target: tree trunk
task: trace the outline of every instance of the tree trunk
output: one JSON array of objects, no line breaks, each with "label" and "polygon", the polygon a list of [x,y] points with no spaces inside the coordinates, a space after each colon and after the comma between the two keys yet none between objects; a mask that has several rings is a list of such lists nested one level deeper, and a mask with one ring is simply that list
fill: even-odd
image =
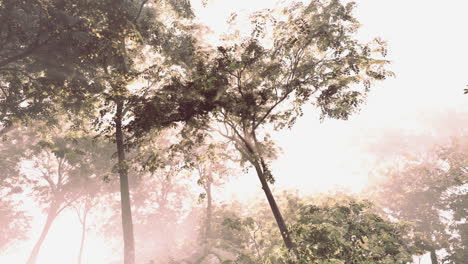
[{"label": "tree trunk", "polygon": [[[78,264],[81,264],[82,262],[82,258],[84,246],[85,239],[86,233],[86,225],[87,215],[87,211],[84,212],[84,213],[82,225],[82,233],[81,237],[79,253],[78,258]],[[85,209],[86,211],[86,208]]]},{"label": "tree trunk", "polygon": [[115,119],[116,131],[116,138],[118,162],[118,170],[120,181],[121,206],[122,220],[122,224],[124,240],[124,264],[135,264],[135,254],[134,239],[132,218],[130,201],[129,186],[127,166],[125,163],[125,155],[123,133],[122,129],[123,109],[123,100],[116,100],[117,107]]},{"label": "tree trunk", "polygon": [[434,264],[438,264],[438,261],[436,251],[435,249],[431,249],[430,251],[431,263]]},{"label": "tree trunk", "polygon": [[211,233],[212,211],[212,204],[211,185],[211,181],[208,180],[207,183],[206,190],[207,194],[207,198],[206,217],[206,221],[205,225],[206,229],[205,230],[205,237],[206,241],[210,237]]},{"label": "tree trunk", "polygon": [[32,250],[28,259],[26,263],[29,264],[35,264],[41,247],[49,231],[51,226],[57,215],[57,207],[54,205],[52,205],[48,213],[45,225],[44,226],[40,236],[38,240]]},{"label": "tree trunk", "polygon": [[262,188],[264,191],[270,206],[273,213],[279,229],[281,233],[283,240],[285,244],[288,249],[292,249],[293,245],[292,241],[290,237],[289,232],[280,211],[277,205],[273,195],[269,187],[268,183],[266,179],[263,171],[259,164],[256,162],[257,163],[253,164],[256,170],[258,176],[262,185]]}]

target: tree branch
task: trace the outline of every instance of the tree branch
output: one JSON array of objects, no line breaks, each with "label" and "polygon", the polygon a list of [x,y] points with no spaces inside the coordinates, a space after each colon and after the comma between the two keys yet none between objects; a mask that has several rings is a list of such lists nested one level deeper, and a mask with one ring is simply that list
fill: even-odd
[{"label": "tree branch", "polygon": [[141,4],[138,12],[135,18],[134,19],[134,23],[136,23],[140,16],[142,12],[144,5],[149,1],[147,0],[143,0]]}]

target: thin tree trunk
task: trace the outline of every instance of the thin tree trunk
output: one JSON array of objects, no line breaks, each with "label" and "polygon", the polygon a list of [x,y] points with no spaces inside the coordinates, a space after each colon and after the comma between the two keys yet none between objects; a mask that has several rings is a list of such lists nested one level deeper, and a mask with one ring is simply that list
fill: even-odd
[{"label": "thin tree trunk", "polygon": [[89,212],[85,211],[88,209],[86,208],[85,207],[84,217],[83,215],[82,229],[82,233],[81,237],[79,253],[78,258],[78,264],[81,264],[82,262],[82,258],[84,246],[85,239],[86,233],[86,227],[87,213]]},{"label": "thin tree trunk", "polygon": [[43,228],[40,236],[38,240],[32,250],[28,259],[26,263],[29,264],[35,264],[37,260],[38,255],[42,245],[49,231],[51,226],[57,215],[57,209],[53,204],[49,210],[47,217],[46,222]]},{"label": "thin tree trunk", "polygon": [[[124,264],[135,264],[135,252],[133,226],[132,218],[127,165],[125,161],[124,136],[122,129],[122,124],[124,112],[124,99],[121,97],[125,90],[124,83],[118,81],[112,84],[116,98],[115,101],[116,105],[115,124],[118,165],[118,169],[120,185],[121,205],[122,226],[124,245]],[[125,28],[128,15],[125,4],[126,0],[116,0],[110,2],[109,8],[114,9],[108,13],[110,14],[109,19],[112,29],[120,35],[119,51],[116,55],[117,63],[117,69],[115,72],[124,76],[129,72],[126,59],[126,49],[125,42],[127,31]],[[104,66],[106,73],[107,71],[107,65]]]},{"label": "thin tree trunk", "polygon": [[258,176],[262,185],[262,188],[264,191],[272,211],[285,244],[288,249],[293,249],[293,244],[289,234],[289,232],[283,218],[268,184],[263,171],[259,164],[256,161],[254,165]]},{"label": "thin tree trunk", "polygon": [[430,251],[431,263],[434,264],[438,264],[438,261],[436,251],[435,249],[431,249]]},{"label": "thin tree trunk", "polygon": [[206,188],[207,196],[207,201],[206,216],[206,220],[205,227],[206,225],[205,233],[205,237],[206,241],[210,237],[211,233],[212,211],[212,204],[211,185],[211,180],[210,182],[208,179]]},{"label": "thin tree trunk", "polygon": [[135,264],[135,252],[134,241],[133,226],[131,210],[128,175],[127,166],[125,163],[125,155],[123,133],[122,129],[123,107],[123,100],[116,100],[117,107],[115,120],[116,130],[116,139],[118,159],[118,169],[120,181],[121,206],[122,220],[122,224],[124,240],[124,264]]}]

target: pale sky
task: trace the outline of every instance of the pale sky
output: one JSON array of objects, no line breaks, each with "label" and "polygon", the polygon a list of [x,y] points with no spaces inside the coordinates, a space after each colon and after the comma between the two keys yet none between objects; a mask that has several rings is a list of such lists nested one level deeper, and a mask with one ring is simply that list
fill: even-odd
[{"label": "pale sky", "polygon": [[[397,76],[378,84],[374,87],[361,111],[346,121],[328,120],[320,124],[317,113],[312,107],[307,107],[305,114],[292,129],[273,134],[284,153],[273,164],[273,172],[277,179],[276,188],[299,188],[304,194],[331,190],[335,187],[347,188],[357,192],[367,184],[367,176],[370,169],[367,154],[362,150],[368,142],[369,136],[378,136],[389,129],[407,131],[417,134],[424,133],[431,129],[430,117],[455,109],[468,115],[468,96],[462,94],[468,83],[468,34],[464,34],[468,21],[468,17],[464,13],[468,8],[468,1],[447,1],[442,4],[438,1],[368,0],[360,0],[354,13],[362,25],[358,37],[363,41],[369,41],[375,37],[380,37],[388,42],[388,54],[387,59],[391,60],[390,68]],[[222,21],[226,19],[233,10],[254,10],[272,6],[275,1],[227,1],[217,0],[203,10],[207,14],[216,13],[216,16],[202,17],[223,31]],[[244,186],[253,186],[249,192],[255,193],[261,191],[256,177],[253,173],[247,177],[241,176],[237,184]],[[235,193],[238,189],[226,186],[230,190]]]},{"label": "pale sky", "polygon": [[[468,95],[463,95],[463,90],[468,84],[468,36],[466,27],[468,26],[468,1],[460,0],[437,1],[433,0],[359,0],[355,13],[362,26],[359,36],[364,42],[378,36],[388,42],[388,58],[392,61],[390,68],[396,73],[396,77],[380,83],[374,88],[362,110],[348,121],[326,121],[320,124],[316,111],[311,107],[307,108],[305,114],[292,129],[272,134],[283,152],[273,164],[272,170],[277,180],[274,189],[298,188],[303,195],[329,191],[335,188],[347,188],[356,192],[365,187],[372,164],[369,154],[365,152],[370,137],[378,136],[390,129],[408,131],[417,134],[433,130],[430,117],[434,115],[455,109],[468,115]],[[58,253],[61,257],[53,257],[61,263],[69,263],[69,255],[73,256],[73,262],[77,253],[79,234],[78,223],[74,215],[64,215],[55,222],[40,254],[39,264],[51,264],[50,257]],[[252,11],[273,6],[276,1],[260,0],[211,0],[205,8],[201,7],[201,1],[195,1],[194,6],[201,21],[211,25],[216,34],[225,31],[227,27],[226,20],[232,12],[243,10]],[[257,196],[263,197],[255,174],[241,175],[217,193],[225,192],[228,198],[247,199]],[[85,263],[105,263],[105,256],[112,253],[103,240],[96,240],[93,245],[90,236],[85,254]],[[30,242],[22,244],[23,249],[9,256],[0,256],[0,263],[22,263],[11,261],[28,254],[43,224],[41,219],[34,224],[35,234]],[[67,234],[66,241],[74,246],[65,246],[63,234]],[[75,233],[68,227],[73,224]],[[64,249],[57,252],[57,247]],[[211,40],[217,37],[212,35]]]},{"label": "pale sky", "polygon": [[[466,27],[468,26],[468,1],[456,0],[447,1],[423,0],[360,0],[355,11],[356,16],[362,25],[358,37],[363,41],[369,41],[375,37],[380,37],[388,42],[388,58],[391,62],[390,68],[397,76],[376,85],[369,96],[366,104],[362,106],[362,110],[347,121],[330,120],[320,124],[317,112],[311,106],[292,129],[283,131],[274,135],[278,145],[283,149],[283,153],[273,165],[272,171],[276,178],[275,189],[297,189],[303,194],[332,191],[342,187],[358,193],[365,187],[374,164],[371,156],[365,150],[370,141],[370,137],[378,137],[390,130],[416,134],[436,134],[441,131],[431,118],[456,110],[462,115],[468,116],[468,95],[463,95],[463,90],[468,84],[468,36]],[[240,188],[226,186],[223,191],[238,199],[250,199],[264,196],[257,178],[251,170],[250,175],[243,175],[232,183],[242,187],[242,194],[238,193]],[[236,3],[240,9],[260,8],[262,3],[270,6],[273,1],[219,1],[217,3]],[[226,5],[222,12],[217,12],[218,18],[231,12]],[[425,264],[431,262],[426,254],[420,263]],[[445,114],[449,120],[451,114]],[[467,123],[458,125],[467,127]]]}]

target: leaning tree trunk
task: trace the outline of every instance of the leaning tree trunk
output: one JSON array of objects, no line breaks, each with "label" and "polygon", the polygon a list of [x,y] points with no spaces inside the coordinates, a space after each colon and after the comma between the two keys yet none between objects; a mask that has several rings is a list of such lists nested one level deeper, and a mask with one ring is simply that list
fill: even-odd
[{"label": "leaning tree trunk", "polygon": [[120,181],[121,207],[122,220],[122,224],[124,240],[124,264],[135,264],[135,252],[134,241],[133,226],[131,210],[128,175],[127,165],[125,163],[125,155],[123,133],[122,129],[123,109],[123,101],[121,100],[116,101],[117,107],[115,119],[116,131],[116,138],[118,162],[118,170]]},{"label": "leaning tree trunk", "polygon": [[434,264],[438,264],[438,261],[436,251],[435,249],[431,249],[430,251],[431,263]]},{"label": "leaning tree trunk", "polygon": [[258,162],[254,162],[253,164],[255,168],[265,194],[278,226],[285,244],[288,249],[292,249],[293,245],[292,241],[290,237],[289,232],[286,225],[281,213],[279,209],[266,179],[265,174],[262,168]]},{"label": "leaning tree trunk", "polygon": [[49,208],[49,210],[46,221],[40,236],[38,240],[32,250],[28,259],[26,263],[29,264],[35,264],[37,260],[37,258],[39,254],[40,249],[47,235],[54,220],[56,219],[57,215],[57,206],[53,205]]},{"label": "leaning tree trunk", "polygon": [[[238,148],[239,151],[250,158],[249,159],[250,163],[254,166],[269,204],[276,221],[285,245],[289,251],[294,246],[292,241],[288,230],[284,220],[268,184],[265,173],[265,168],[263,160],[259,157],[258,153],[253,146],[257,145],[255,130],[249,134],[245,133],[243,138],[237,131],[237,135],[240,137],[239,144],[244,146],[244,149]],[[252,142],[246,138],[249,138],[254,141]]]}]

